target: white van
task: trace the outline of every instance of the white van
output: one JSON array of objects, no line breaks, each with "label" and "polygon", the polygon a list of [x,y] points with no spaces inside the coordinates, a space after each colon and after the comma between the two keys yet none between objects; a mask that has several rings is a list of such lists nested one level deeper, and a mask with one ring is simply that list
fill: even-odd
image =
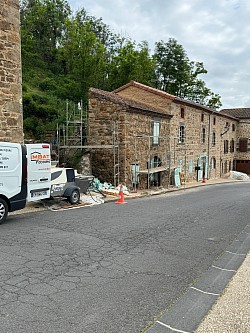
[{"label": "white van", "polygon": [[5,220],[9,212],[21,209],[25,207],[27,201],[34,201],[50,197],[51,165],[50,144],[31,144],[23,145],[16,143],[0,142],[0,224]]}]

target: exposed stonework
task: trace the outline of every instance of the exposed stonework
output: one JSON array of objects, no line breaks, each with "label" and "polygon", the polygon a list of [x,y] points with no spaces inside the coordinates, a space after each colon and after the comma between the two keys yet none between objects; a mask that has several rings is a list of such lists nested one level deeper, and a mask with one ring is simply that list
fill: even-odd
[{"label": "exposed stonework", "polygon": [[[195,180],[199,181],[207,179],[220,177],[241,165],[248,171],[248,167],[250,148],[244,153],[239,150],[239,138],[247,138],[249,143],[250,129],[250,110],[237,110],[236,114],[232,113],[214,111],[204,106],[178,98],[166,93],[133,81],[111,93],[95,89],[90,89],[89,102],[89,129],[90,145],[104,145],[100,150],[92,149],[92,158],[93,174],[103,181],[114,182],[115,165],[117,161],[112,147],[114,135],[115,122],[119,146],[120,181],[131,187],[136,182],[134,178],[139,175],[137,187],[142,188],[153,185],[160,186],[165,186],[170,183],[177,182],[175,175],[181,174],[186,182]],[[152,124],[159,122],[159,142],[154,144]],[[136,167],[137,172],[133,172]]]},{"label": "exposed stonework", "polygon": [[[102,181],[110,182],[114,184],[114,173],[118,171],[113,165],[119,162],[119,168],[120,174],[119,181],[131,188],[135,182],[133,177],[133,165],[138,165],[141,171],[147,168],[147,163],[150,155],[151,163],[157,157],[159,164],[166,165],[166,145],[168,145],[169,135],[169,124],[171,116],[163,112],[159,109],[153,108],[124,99],[120,98],[113,93],[109,93],[91,88],[89,95],[89,145],[103,145],[103,149],[92,149],[92,173]],[[152,130],[152,121],[160,121],[161,125],[161,133],[162,137],[159,141],[159,145],[153,145]],[[148,179],[146,173],[140,173],[139,177],[140,183],[140,188],[146,188]],[[150,178],[151,183],[157,181],[159,185],[166,185],[166,171],[164,171],[165,177],[162,173],[159,179]],[[117,143],[119,149],[115,148]]]},{"label": "exposed stonework", "polygon": [[[237,108],[235,109],[223,109],[220,113],[232,116],[233,117],[237,117],[239,120],[236,130],[236,134],[237,136],[236,141],[235,164],[236,170],[250,174],[250,108]],[[242,147],[241,140],[245,141],[245,143]]]},{"label": "exposed stonework", "polygon": [[[238,119],[210,110],[206,107],[180,99],[168,94],[132,81],[132,82],[114,91],[120,96],[135,100],[138,102],[143,101],[148,104],[169,113],[173,116],[170,122],[170,144],[171,168],[181,168],[184,173],[187,181],[196,179],[201,180],[205,175],[205,178],[216,178],[227,172],[233,168],[234,152],[230,152],[230,143],[232,139],[236,142],[236,131],[232,131],[232,124],[237,128]],[[185,138],[183,143],[179,143],[179,132],[182,125],[184,126]],[[224,152],[224,141],[228,141],[228,152]],[[198,172],[195,170],[196,165],[202,169]],[[215,142],[212,142],[213,131],[215,134]],[[225,128],[228,123],[230,129],[225,132]],[[204,138],[202,141],[202,132],[204,128]],[[181,108],[183,113],[181,116]]]},{"label": "exposed stonework", "polygon": [[23,128],[22,105],[21,74],[20,39],[20,30],[19,1],[13,0],[0,0],[0,141],[23,142]]}]

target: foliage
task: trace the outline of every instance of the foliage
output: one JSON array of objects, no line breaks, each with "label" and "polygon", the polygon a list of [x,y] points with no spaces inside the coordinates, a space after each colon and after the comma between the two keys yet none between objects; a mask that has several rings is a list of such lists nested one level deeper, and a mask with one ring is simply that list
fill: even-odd
[{"label": "foliage", "polygon": [[168,42],[161,41],[156,43],[154,58],[156,61],[156,70],[155,68],[156,79],[155,84],[156,88],[161,89],[169,93],[185,99],[187,99],[212,108],[217,108],[221,106],[220,100],[220,96],[211,92],[211,90],[206,87],[204,81],[198,78],[198,76],[207,73],[202,62],[194,62],[190,61],[183,47],[174,39],[170,38]]},{"label": "foliage", "polygon": [[26,134],[42,140],[47,130],[55,130],[57,123],[65,121],[65,113],[66,99],[77,103],[82,100],[83,105],[87,105],[87,95],[89,87],[93,87],[111,91],[133,80],[158,88],[180,97],[214,108],[220,106],[220,96],[212,92],[198,76],[207,74],[202,62],[193,62],[189,60],[184,49],[175,39],[171,39],[167,42],[161,41],[156,43],[156,48],[152,56],[147,41],[143,41],[138,45],[133,41],[111,31],[109,27],[100,19],[89,15],[84,8],[73,14],[66,0],[22,0],[21,5],[21,28],[22,50],[24,127]]}]

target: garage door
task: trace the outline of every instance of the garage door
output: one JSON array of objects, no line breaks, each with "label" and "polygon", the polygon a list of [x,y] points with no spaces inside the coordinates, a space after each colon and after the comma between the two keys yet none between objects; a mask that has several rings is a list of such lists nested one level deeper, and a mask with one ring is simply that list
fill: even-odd
[{"label": "garage door", "polygon": [[250,175],[250,160],[237,160],[236,163],[236,171],[243,172]]}]

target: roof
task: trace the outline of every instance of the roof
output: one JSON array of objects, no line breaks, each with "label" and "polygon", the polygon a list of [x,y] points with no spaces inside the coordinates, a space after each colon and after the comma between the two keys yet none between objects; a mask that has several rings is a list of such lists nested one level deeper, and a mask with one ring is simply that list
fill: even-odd
[{"label": "roof", "polygon": [[230,116],[240,119],[245,119],[250,118],[250,108],[235,108],[231,109],[222,109],[219,113]]},{"label": "roof", "polygon": [[138,112],[138,110],[143,112],[156,114],[162,117],[169,118],[173,116],[169,114],[160,109],[152,107],[148,105],[141,103],[139,103],[133,100],[119,96],[119,95],[113,92],[109,92],[102,90],[93,88],[89,88],[89,93],[92,93],[98,96],[100,96],[106,99],[118,104],[131,108],[127,111],[131,111]]},{"label": "roof", "polygon": [[161,96],[167,98],[171,100],[174,100],[175,98],[175,96],[165,92],[161,90],[156,89],[145,85],[135,81],[130,81],[130,82],[123,86],[118,88],[113,91],[114,92],[116,93],[121,91],[131,86],[137,87],[146,91],[148,91]]},{"label": "roof", "polygon": [[131,81],[125,85],[114,90],[113,92],[117,93],[131,86],[137,87],[138,88],[152,93],[163,97],[168,99],[176,103],[182,104],[190,106],[203,110],[214,113],[214,112],[218,112],[218,111],[210,109],[209,107],[199,104],[189,100],[186,100],[182,98],[172,95],[161,90],[150,87],[135,81]]}]

